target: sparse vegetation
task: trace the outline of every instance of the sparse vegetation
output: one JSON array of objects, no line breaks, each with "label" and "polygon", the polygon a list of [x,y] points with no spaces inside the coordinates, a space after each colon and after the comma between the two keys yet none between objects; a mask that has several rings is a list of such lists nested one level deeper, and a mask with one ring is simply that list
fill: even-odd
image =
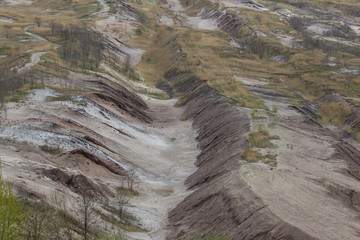
[{"label": "sparse vegetation", "polygon": [[126,231],[131,232],[147,232],[150,230],[142,228],[136,225],[129,222],[126,222],[120,221],[112,215],[106,214],[101,212],[97,210],[96,212],[101,218],[101,219],[114,225]]},{"label": "sparse vegetation", "polygon": [[277,164],[276,159],[277,161],[277,154],[274,154],[268,153],[264,155],[259,151],[257,150],[248,148],[243,152],[242,157],[245,160],[250,163],[261,161],[268,164],[273,167],[275,167]]},{"label": "sparse vegetation", "polygon": [[343,126],[345,122],[347,117],[352,113],[350,106],[345,102],[337,103],[339,102],[325,102],[319,104],[320,111],[321,111],[323,115],[322,122],[334,125],[341,127]]},{"label": "sparse vegetation", "polygon": [[259,115],[259,113],[257,109],[253,109],[250,114],[251,114],[252,119],[266,119],[266,117],[264,116]]},{"label": "sparse vegetation", "polygon": [[271,111],[275,113],[278,111],[278,106],[274,104],[275,105],[272,105]]},{"label": "sparse vegetation", "polygon": [[40,149],[45,152],[52,154],[58,154],[62,153],[62,149],[56,147],[52,147],[47,145],[43,145],[39,147],[41,148]]},{"label": "sparse vegetation", "polygon": [[188,119],[188,117],[186,116],[182,116],[180,119],[180,121],[187,121]]},{"label": "sparse vegetation", "polygon": [[249,162],[256,162],[262,159],[263,156],[262,155],[259,151],[250,149],[247,149],[243,152],[242,157],[242,158]]},{"label": "sparse vegetation", "polygon": [[259,126],[257,131],[256,132],[252,132],[247,136],[247,140],[248,140],[251,147],[266,148],[272,148],[276,146],[272,143],[271,144],[271,140],[278,139],[279,139],[279,137],[274,135],[270,135],[270,133],[265,129],[261,126]]},{"label": "sparse vegetation", "polygon": [[129,197],[138,197],[140,195],[139,192],[133,189],[126,188],[120,187],[118,189],[120,193],[121,193]]}]

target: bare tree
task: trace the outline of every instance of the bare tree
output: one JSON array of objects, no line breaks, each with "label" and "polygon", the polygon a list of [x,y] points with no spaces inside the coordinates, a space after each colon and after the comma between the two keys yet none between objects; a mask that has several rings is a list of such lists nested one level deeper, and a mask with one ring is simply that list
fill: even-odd
[{"label": "bare tree", "polygon": [[266,46],[264,42],[260,38],[256,37],[250,39],[250,38],[246,40],[249,47],[248,46],[248,51],[250,51],[250,53],[257,54],[261,60],[264,57],[266,49]]},{"label": "bare tree", "polygon": [[57,229],[59,230],[55,232],[55,235],[56,239],[60,239],[65,235],[66,239],[70,240],[73,239],[73,231],[72,227],[73,223],[69,221],[69,217],[67,216],[66,197],[65,195],[56,191],[55,190],[53,194],[51,197],[52,204],[54,205],[57,211],[57,221],[53,222],[54,227],[52,228]]},{"label": "bare tree", "polygon": [[3,27],[4,29],[6,39],[7,38],[11,37],[10,36],[10,34],[11,26],[9,25],[4,25]]},{"label": "bare tree", "polygon": [[35,17],[35,22],[38,27],[40,27],[42,22],[42,19],[39,17]]},{"label": "bare tree", "polygon": [[102,36],[95,32],[90,30],[85,24],[79,25],[70,24],[64,27],[60,23],[51,22],[50,27],[53,35],[62,37],[65,41],[59,49],[59,53],[70,66],[80,66],[84,68],[88,68],[92,69],[99,66],[103,56],[102,50],[103,50]]},{"label": "bare tree", "polygon": [[98,217],[94,209],[96,203],[96,199],[88,194],[83,194],[81,199],[80,208],[78,212],[78,219],[82,224],[82,235],[84,240],[88,240],[91,239],[90,236],[90,231],[93,226],[98,222]]},{"label": "bare tree", "polygon": [[256,16],[255,14],[255,19],[260,23],[262,19],[262,16],[258,14]]},{"label": "bare tree", "polygon": [[127,179],[127,183],[128,189],[133,190],[133,185],[136,179],[136,173],[134,168],[130,168],[129,172],[128,170]]},{"label": "bare tree", "polygon": [[129,198],[124,194],[120,191],[119,190],[116,197],[117,209],[117,213],[119,220],[123,218],[124,213],[124,209],[125,207],[129,202]]},{"label": "bare tree", "polygon": [[354,77],[349,75],[349,76],[346,77],[347,88],[350,88],[353,81],[353,79]]}]

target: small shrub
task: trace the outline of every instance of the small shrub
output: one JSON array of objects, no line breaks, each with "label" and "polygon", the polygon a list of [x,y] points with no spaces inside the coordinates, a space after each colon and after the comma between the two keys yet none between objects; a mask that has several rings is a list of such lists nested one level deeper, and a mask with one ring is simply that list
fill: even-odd
[{"label": "small shrub", "polygon": [[256,150],[247,149],[243,152],[242,157],[243,159],[249,162],[256,162],[262,159],[263,158],[262,154],[258,151]]},{"label": "small shrub", "polygon": [[188,117],[187,116],[183,116],[179,119],[182,121],[187,121],[188,119]]},{"label": "small shrub", "polygon": [[253,109],[251,112],[251,115],[254,119],[254,116],[256,116],[257,111],[258,113],[257,109]]},{"label": "small shrub", "polygon": [[120,187],[119,186],[118,191],[121,193],[129,197],[136,197],[140,195],[138,191],[135,190],[122,187]]},{"label": "small shrub", "polygon": [[272,112],[276,113],[278,110],[278,106],[274,104],[273,106],[272,104]]},{"label": "small shrub", "polygon": [[266,119],[266,117],[258,115],[258,111],[259,110],[256,109],[252,110],[250,114],[251,114],[252,119]]},{"label": "small shrub", "polygon": [[270,161],[276,161],[277,157],[277,154],[269,154],[269,153],[265,155],[265,158]]},{"label": "small shrub", "polygon": [[135,34],[138,36],[142,35],[142,30],[139,28],[138,27],[135,31]]}]

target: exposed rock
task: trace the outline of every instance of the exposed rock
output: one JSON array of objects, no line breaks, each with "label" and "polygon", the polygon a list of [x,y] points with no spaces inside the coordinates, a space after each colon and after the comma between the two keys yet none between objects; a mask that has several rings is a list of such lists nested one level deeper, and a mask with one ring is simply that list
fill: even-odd
[{"label": "exposed rock", "polygon": [[84,160],[89,160],[95,163],[104,167],[110,171],[116,174],[123,175],[127,174],[126,173],[124,169],[118,165],[112,162],[102,159],[101,158],[96,156],[90,152],[83,149],[76,149],[68,153],[66,153],[66,158],[68,158],[68,160],[78,161],[79,157],[80,158]]},{"label": "exposed rock", "polygon": [[107,103],[115,107],[119,110],[125,112],[135,118],[147,123],[151,123],[151,119],[145,111],[147,108],[146,103],[138,96],[135,93],[131,92],[119,84],[113,83],[111,85],[100,81],[92,82],[93,87],[99,92],[89,94],[86,96],[90,99],[98,103],[99,103],[99,100],[103,100]]},{"label": "exposed rock", "polygon": [[89,195],[94,197],[97,196],[104,196],[104,193],[108,193],[111,191],[108,189],[104,188],[104,186],[101,187],[96,184],[91,180],[85,176],[81,174],[77,174],[71,175],[62,170],[57,168],[52,168],[54,169],[40,169],[45,176],[49,178],[58,183],[70,188],[73,192],[83,195]]},{"label": "exposed rock", "polygon": [[277,62],[284,63],[288,62],[289,58],[288,60],[288,57],[281,55],[278,55],[271,57],[271,59]]}]

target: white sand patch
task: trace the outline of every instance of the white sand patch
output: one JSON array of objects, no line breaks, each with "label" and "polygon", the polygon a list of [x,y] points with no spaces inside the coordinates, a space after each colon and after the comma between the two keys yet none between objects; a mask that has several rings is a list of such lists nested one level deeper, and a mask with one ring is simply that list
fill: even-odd
[{"label": "white sand patch", "polygon": [[218,25],[216,20],[212,19],[203,19],[199,16],[197,17],[187,17],[184,22],[183,20],[183,25],[191,28],[195,28],[207,30],[218,30]]},{"label": "white sand patch", "polygon": [[60,93],[54,90],[47,88],[43,89],[35,89],[31,91],[30,92],[28,95],[28,100],[33,101],[45,101],[47,97],[55,97],[61,95]]},{"label": "white sand patch", "polygon": [[30,5],[37,0],[4,0],[4,2],[10,5]]},{"label": "white sand patch", "polygon": [[277,106],[280,110],[280,108],[285,109],[289,107],[290,105],[290,104],[277,101],[275,101],[267,99],[263,99],[265,105],[270,109],[274,108],[273,107],[273,106]]},{"label": "white sand patch", "polygon": [[73,97],[73,101],[86,101],[86,105],[79,105],[71,101],[61,102],[61,104],[66,106],[72,109],[77,111],[82,110],[87,113],[89,118],[93,118],[98,122],[106,124],[127,134],[132,137],[150,146],[154,146],[158,147],[167,148],[169,140],[163,135],[154,132],[150,129],[146,129],[141,125],[131,123],[125,120],[104,108],[80,96],[77,97]]},{"label": "white sand patch", "polygon": [[33,53],[30,59],[30,62],[25,65],[25,66],[18,70],[18,73],[21,74],[22,74],[28,71],[40,61],[41,57],[45,52],[36,52],[38,53]]},{"label": "white sand patch", "polygon": [[260,86],[267,85],[269,84],[268,80],[264,79],[255,79],[247,78],[235,75],[232,76],[234,77],[236,81],[242,82],[244,85],[253,86],[262,85]]},{"label": "white sand patch", "polygon": [[288,57],[281,55],[277,55],[272,57],[271,58],[271,59],[277,62],[284,63],[286,63],[288,61]]},{"label": "white sand patch", "polygon": [[173,25],[174,23],[172,19],[166,16],[162,15],[159,20],[161,24],[168,25]]},{"label": "white sand patch", "polygon": [[321,39],[332,42],[339,43],[344,45],[351,46],[359,47],[360,45],[359,43],[348,41],[340,38],[330,37],[324,37],[316,35],[312,37],[315,37],[313,38]]},{"label": "white sand patch", "polygon": [[254,10],[264,11],[268,11],[269,9],[265,6],[260,4],[253,0],[223,0],[219,3],[221,3],[221,6],[229,8],[233,7],[236,8],[244,8]]},{"label": "white sand patch", "polygon": [[319,23],[315,24],[314,24],[310,26],[305,30],[308,32],[314,34],[318,34],[323,36],[324,35],[331,31],[334,28],[331,26]]},{"label": "white sand patch", "polygon": [[345,74],[344,73],[356,74],[360,74],[360,68],[356,67],[350,67],[348,68],[341,68],[339,71],[339,73]]},{"label": "white sand patch", "polygon": [[237,48],[242,50],[244,49],[244,45],[241,43],[232,38],[229,40],[229,44]]},{"label": "white sand patch", "polygon": [[300,48],[299,40],[296,33],[294,32],[287,33],[280,31],[275,34],[276,37],[280,43],[281,44],[284,46],[292,48]]},{"label": "white sand patch", "polygon": [[328,56],[327,59],[327,66],[332,67],[338,66],[337,65],[338,59],[334,57],[330,56]]},{"label": "white sand patch", "polygon": [[360,36],[360,25],[348,25],[356,34]]},{"label": "white sand patch", "polygon": [[10,18],[2,17],[0,17],[0,22],[7,23],[11,23],[15,22],[15,20]]}]

